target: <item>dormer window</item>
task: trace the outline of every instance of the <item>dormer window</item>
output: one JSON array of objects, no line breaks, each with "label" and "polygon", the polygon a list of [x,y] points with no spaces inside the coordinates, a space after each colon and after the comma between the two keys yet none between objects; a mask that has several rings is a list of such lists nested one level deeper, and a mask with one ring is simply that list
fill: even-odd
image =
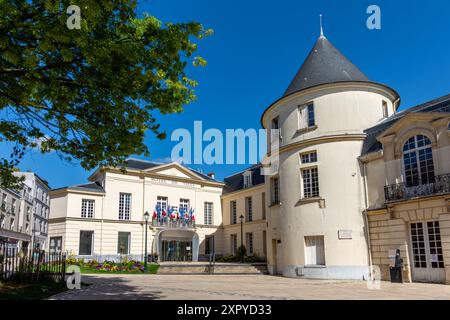
[{"label": "dormer window", "polygon": [[388,106],[387,102],[383,100],[382,103],[382,105],[383,117],[386,118],[389,116],[388,111]]},{"label": "dormer window", "polygon": [[251,171],[247,171],[243,174],[244,182],[244,188],[247,188],[252,186],[252,173]]}]

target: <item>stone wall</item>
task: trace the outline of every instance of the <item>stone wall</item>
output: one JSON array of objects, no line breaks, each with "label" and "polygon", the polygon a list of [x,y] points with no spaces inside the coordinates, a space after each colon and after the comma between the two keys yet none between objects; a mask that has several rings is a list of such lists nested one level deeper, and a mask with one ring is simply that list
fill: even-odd
[{"label": "stone wall", "polygon": [[403,272],[403,278],[405,282],[412,282],[411,268],[412,258],[410,255],[410,246],[409,223],[414,222],[439,221],[446,276],[446,284],[450,284],[450,228],[449,195],[414,200],[392,204],[386,209],[374,211],[368,213],[370,239],[371,244],[372,264],[380,267],[382,276],[382,280],[390,280],[389,268],[391,263],[389,256],[389,250],[400,249],[404,263]]}]

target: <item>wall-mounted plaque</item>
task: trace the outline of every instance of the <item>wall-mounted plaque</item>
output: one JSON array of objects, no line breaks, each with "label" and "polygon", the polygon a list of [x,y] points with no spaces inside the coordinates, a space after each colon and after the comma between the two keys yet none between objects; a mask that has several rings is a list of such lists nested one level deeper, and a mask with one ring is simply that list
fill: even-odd
[{"label": "wall-mounted plaque", "polygon": [[352,239],[352,230],[338,230],[338,238],[341,240],[347,240]]}]

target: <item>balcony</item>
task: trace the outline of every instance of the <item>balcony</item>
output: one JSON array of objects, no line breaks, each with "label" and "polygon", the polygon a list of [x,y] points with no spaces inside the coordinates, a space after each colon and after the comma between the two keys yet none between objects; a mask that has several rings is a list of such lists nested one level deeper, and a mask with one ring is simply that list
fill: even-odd
[{"label": "balcony", "polygon": [[23,193],[23,197],[27,202],[32,203],[33,203],[33,198],[31,194],[27,192],[24,191]]},{"label": "balcony", "polygon": [[161,218],[156,218],[152,219],[151,225],[154,227],[170,228],[177,229],[188,229],[195,228],[195,220],[191,219],[171,219],[167,217],[159,217]]},{"label": "balcony", "polygon": [[386,202],[391,202],[411,199],[414,198],[435,195],[450,193],[450,174],[445,174],[443,175],[435,176],[435,182],[421,185],[408,187],[405,183],[401,183],[392,185],[385,186],[385,198]]}]

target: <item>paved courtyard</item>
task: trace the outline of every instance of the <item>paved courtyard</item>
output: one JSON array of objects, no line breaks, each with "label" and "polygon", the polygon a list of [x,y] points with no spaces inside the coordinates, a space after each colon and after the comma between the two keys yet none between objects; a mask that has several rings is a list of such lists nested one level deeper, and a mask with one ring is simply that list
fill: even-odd
[{"label": "paved courtyard", "polygon": [[382,281],[380,290],[369,290],[365,282],[359,281],[339,281],[317,280],[294,279],[261,275],[88,275],[82,275],[82,282],[92,284],[80,290],[69,291],[50,298],[56,300],[69,300],[73,299],[86,300],[92,300],[111,299],[115,300],[134,299],[212,300],[223,299],[237,300],[258,299],[369,299],[450,299],[450,286],[434,284],[393,284]]}]

